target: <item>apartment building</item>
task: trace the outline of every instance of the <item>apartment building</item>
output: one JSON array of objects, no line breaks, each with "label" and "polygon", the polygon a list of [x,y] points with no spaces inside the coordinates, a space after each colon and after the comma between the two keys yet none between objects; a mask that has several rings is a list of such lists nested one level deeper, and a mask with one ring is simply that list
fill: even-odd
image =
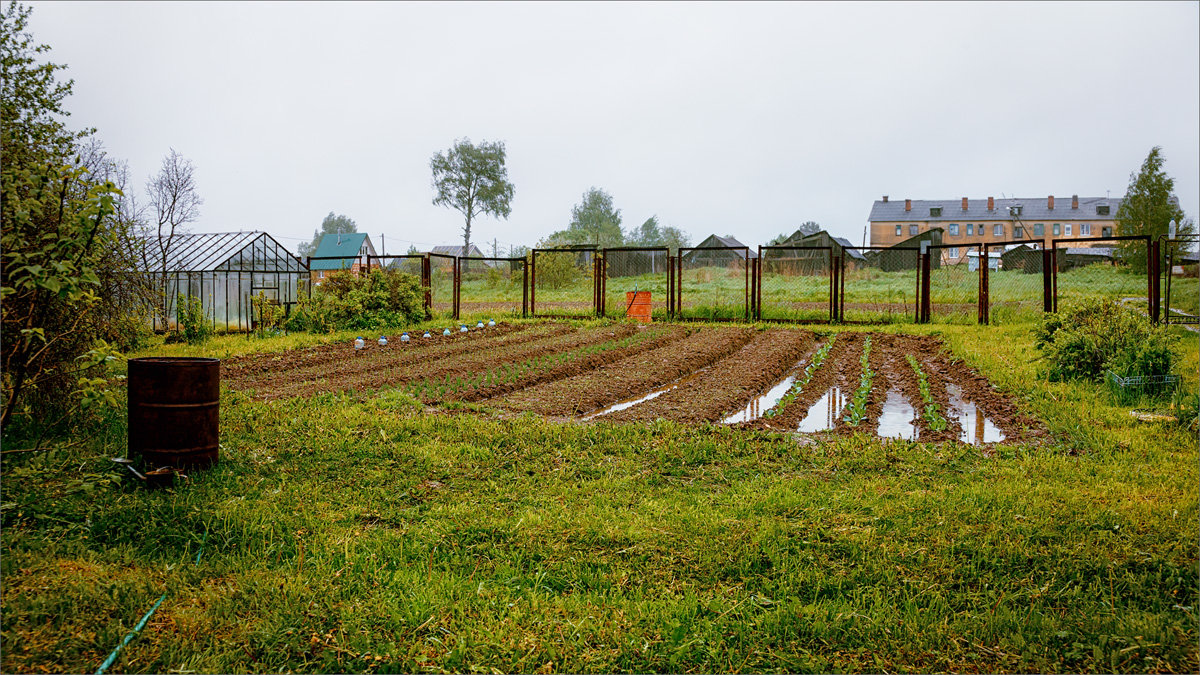
[{"label": "apartment building", "polygon": [[[978,199],[944,200],[891,200],[886,196],[874,202],[869,218],[870,243],[874,246],[889,246],[934,228],[943,228],[943,243],[951,247],[942,251],[942,260],[947,263],[967,262],[968,244],[986,244],[1039,242],[1048,245],[1055,240],[1085,238],[1102,239],[1116,235],[1116,215],[1121,199],[1106,197],[1081,198],[1076,195],[1058,200],[1052,195],[1045,198]],[[1085,243],[1075,243],[1074,247],[1089,246]],[[961,249],[952,245],[962,243]]]}]

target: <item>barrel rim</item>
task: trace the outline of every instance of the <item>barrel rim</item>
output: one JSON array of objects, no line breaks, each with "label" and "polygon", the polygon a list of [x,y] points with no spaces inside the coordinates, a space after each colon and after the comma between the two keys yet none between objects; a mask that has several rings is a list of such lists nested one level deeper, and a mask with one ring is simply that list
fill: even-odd
[{"label": "barrel rim", "polygon": [[219,364],[221,359],[206,357],[178,357],[152,356],[150,357],[141,357],[128,359],[129,364],[139,363],[169,365],[204,365]]}]

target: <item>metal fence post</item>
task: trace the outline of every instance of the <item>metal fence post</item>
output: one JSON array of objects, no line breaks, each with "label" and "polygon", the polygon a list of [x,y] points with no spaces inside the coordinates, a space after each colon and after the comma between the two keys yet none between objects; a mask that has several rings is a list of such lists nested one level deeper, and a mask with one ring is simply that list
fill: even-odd
[{"label": "metal fence post", "polygon": [[429,255],[425,254],[422,258],[421,269],[422,285],[425,289],[424,298],[424,305],[426,320],[432,319],[431,270],[431,265]]},{"label": "metal fence post", "polygon": [[1042,254],[1043,262],[1043,298],[1044,312],[1053,312],[1052,288],[1053,262],[1050,249],[1043,244]]},{"label": "metal fence post", "polygon": [[1159,239],[1154,239],[1147,248],[1149,261],[1147,268],[1148,276],[1148,311],[1154,323],[1158,323],[1160,318],[1159,303],[1160,261],[1161,252]]},{"label": "metal fence post", "polygon": [[919,323],[926,323],[930,322],[931,309],[930,304],[931,296],[930,289],[931,281],[930,277],[931,269],[931,259],[932,255],[928,250],[921,255],[919,278],[920,294],[920,300],[919,304],[920,308],[919,319]]},{"label": "metal fence post", "polygon": [[522,260],[522,318],[526,318],[528,316],[529,294],[529,269],[528,260]]}]

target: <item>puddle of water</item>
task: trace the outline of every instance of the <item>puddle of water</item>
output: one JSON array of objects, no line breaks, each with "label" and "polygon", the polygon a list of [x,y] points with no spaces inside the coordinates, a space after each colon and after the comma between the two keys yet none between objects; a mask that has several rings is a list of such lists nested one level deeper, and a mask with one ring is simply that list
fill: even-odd
[{"label": "puddle of water", "polygon": [[653,399],[685,383],[698,377],[709,369],[705,367],[646,394],[624,400],[587,415],[581,418],[585,421],[601,416],[616,412]]},{"label": "puddle of water", "polygon": [[785,395],[795,382],[797,375],[792,373],[765,393],[752,399],[745,408],[728,416],[722,420],[722,423],[727,424],[757,419],[765,412],[773,407]]},{"label": "puddle of water", "polygon": [[799,424],[798,431],[803,432],[813,432],[826,430],[834,428],[836,422],[840,417],[849,397],[843,393],[837,385],[829,389],[819,400],[810,407],[805,417]]},{"label": "puddle of water", "polygon": [[914,440],[917,436],[917,427],[915,423],[917,416],[917,412],[898,390],[891,390],[887,393],[877,430],[877,435],[884,438],[897,438],[909,440]]},{"label": "puddle of water", "polygon": [[977,445],[984,443],[999,442],[1005,438],[1004,433],[989,419],[980,414],[976,405],[973,401],[964,401],[962,388],[956,384],[946,383],[947,391],[949,395],[951,406],[955,408],[959,418],[960,430],[959,439],[964,442]]}]

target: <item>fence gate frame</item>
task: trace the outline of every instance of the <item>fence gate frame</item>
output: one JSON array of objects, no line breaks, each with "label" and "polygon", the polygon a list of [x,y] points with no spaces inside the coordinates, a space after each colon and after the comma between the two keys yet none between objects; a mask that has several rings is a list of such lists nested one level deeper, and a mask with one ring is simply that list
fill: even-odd
[{"label": "fence gate frame", "polygon": [[[931,284],[932,258],[934,250],[964,248],[964,258],[969,257],[968,252],[971,247],[979,250],[977,274],[977,324],[985,323],[984,315],[987,271],[990,261],[987,248],[989,244],[982,242],[967,242],[948,244],[936,244],[922,242],[918,256],[919,283],[917,323],[930,323],[932,316],[932,301]],[[939,270],[944,264],[939,261]]]},{"label": "fence gate frame", "polygon": [[600,286],[598,276],[601,267],[600,256],[600,248],[593,246],[576,248],[531,248],[529,254],[528,278],[529,316],[536,318],[540,316],[536,313],[536,287],[537,257],[538,253],[571,253],[592,252],[592,273],[593,277],[592,300],[592,314],[570,315],[572,314],[539,315],[543,318],[565,318],[586,319],[600,316]]},{"label": "fence gate frame", "polygon": [[[1160,258],[1157,244],[1150,235],[1122,235],[1118,236],[1095,238],[1096,237],[1053,239],[1048,247],[1052,264],[1050,275],[1052,279],[1050,286],[1046,290],[1051,300],[1046,311],[1058,313],[1058,277],[1059,273],[1058,258],[1059,243],[1086,243],[1132,241],[1142,241],[1146,244],[1147,290],[1148,312],[1152,321],[1157,322],[1159,318],[1158,294]],[[1067,247],[1063,247],[1064,257]]]},{"label": "fence gate frame", "polygon": [[[846,250],[865,251],[877,250],[912,251],[917,254],[916,277],[913,321],[919,324],[922,309],[921,302],[922,285],[921,262],[921,249],[917,247],[877,246],[840,246],[839,267],[840,284],[837,295],[837,322],[846,323],[844,316],[845,274]],[[855,325],[866,325],[882,322],[854,321]],[[907,317],[907,310],[902,314]]]},{"label": "fence gate frame", "polygon": [[750,257],[751,251],[750,246],[740,246],[730,247],[722,246],[720,247],[682,247],[678,249],[675,271],[677,275],[674,298],[676,303],[675,319],[681,321],[699,321],[728,322],[737,321],[737,318],[717,318],[687,317],[683,316],[683,263],[686,251],[744,251],[743,259],[745,274],[745,285],[743,305],[743,322],[749,322],[751,315],[751,270],[754,259]]},{"label": "fence gate frame", "polygon": [[[1168,245],[1167,251],[1166,280],[1166,290],[1165,305],[1162,309],[1162,320],[1165,325],[1171,325],[1171,312],[1170,307],[1171,289],[1174,264],[1174,252],[1170,244],[1175,243],[1191,244],[1200,243],[1200,235],[1178,236],[1173,239],[1167,238],[1167,235],[1159,235],[1155,243],[1158,247],[1161,256],[1161,243],[1165,239]],[[1185,315],[1184,320],[1176,321],[1176,325],[1195,325],[1200,324],[1200,316],[1193,316],[1189,318]],[[1160,281],[1155,287],[1160,287]]]},{"label": "fence gate frame", "polygon": [[523,257],[455,257],[455,293],[454,312],[453,316],[456,320],[460,318],[461,303],[462,261],[499,262],[506,262],[511,264],[519,262],[521,266],[522,284],[521,317],[524,318],[528,316],[529,290],[529,261]]},{"label": "fence gate frame", "polygon": [[[674,315],[672,303],[674,277],[673,279],[674,260],[670,253],[669,247],[663,246],[659,247],[606,247],[600,250],[600,262],[598,279],[599,283],[597,315],[603,318],[606,317],[606,304],[608,257],[609,252],[631,252],[663,253],[667,261],[666,268],[662,273],[666,274],[667,282],[667,320],[672,319]],[[660,272],[652,272],[654,276]]]},{"label": "fence gate frame", "polygon": [[[834,323],[837,306],[836,277],[838,277],[836,259],[833,246],[800,246],[778,245],[759,245],[755,262],[755,275],[753,303],[754,316],[757,321],[770,321],[780,323],[810,324],[829,323]],[[763,287],[764,259],[763,252],[771,250],[828,250],[828,262],[827,273],[829,289],[829,298],[828,302],[829,316],[825,321],[814,319],[762,319],[763,301],[762,297]]]}]

